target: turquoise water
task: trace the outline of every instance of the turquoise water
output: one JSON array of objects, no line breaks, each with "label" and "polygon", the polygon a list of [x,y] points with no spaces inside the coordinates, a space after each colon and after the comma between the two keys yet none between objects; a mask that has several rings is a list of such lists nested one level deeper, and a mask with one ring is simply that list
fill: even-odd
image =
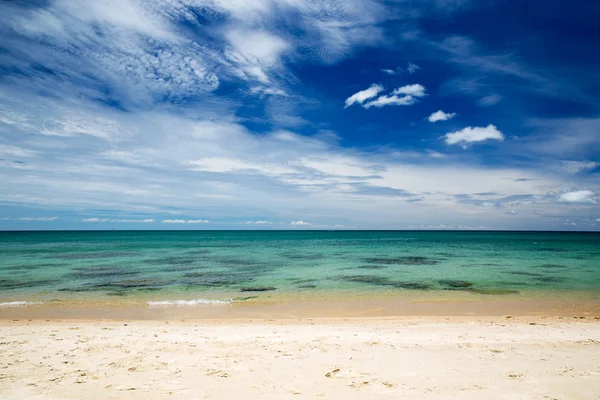
[{"label": "turquoise water", "polygon": [[0,232],[0,302],[98,298],[120,298],[124,300],[142,297],[154,301],[166,299],[216,299],[237,294],[240,298],[275,294],[298,295],[352,295],[383,292],[400,294],[415,292],[467,291],[474,294],[500,294],[569,291],[600,293],[600,233],[471,232],[299,231],[110,231],[102,232]]}]

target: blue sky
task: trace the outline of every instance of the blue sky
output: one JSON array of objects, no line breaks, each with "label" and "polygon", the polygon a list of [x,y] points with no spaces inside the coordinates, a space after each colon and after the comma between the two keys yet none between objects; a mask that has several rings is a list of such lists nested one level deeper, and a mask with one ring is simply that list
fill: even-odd
[{"label": "blue sky", "polygon": [[570,5],[557,1],[460,0],[387,1],[257,0],[43,0],[0,3],[0,229],[497,229],[598,230],[600,226],[600,57],[600,2],[581,0]]}]

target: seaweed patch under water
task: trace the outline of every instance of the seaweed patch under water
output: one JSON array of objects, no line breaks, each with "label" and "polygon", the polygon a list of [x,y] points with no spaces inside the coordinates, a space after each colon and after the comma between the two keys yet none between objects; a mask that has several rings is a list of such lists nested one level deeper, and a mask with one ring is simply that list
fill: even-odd
[{"label": "seaweed patch under water", "polygon": [[22,280],[4,279],[0,279],[0,290],[11,290],[20,289],[31,288],[48,285],[56,283],[56,281],[52,280]]},{"label": "seaweed patch under water", "polygon": [[415,282],[395,281],[385,277],[381,277],[368,275],[352,275],[350,276],[345,276],[341,277],[341,279],[348,282],[390,287],[399,288],[421,290],[426,290],[431,288],[431,285],[424,283]]},{"label": "seaweed patch under water", "polygon": [[516,275],[528,276],[533,277],[542,277],[545,275],[538,273],[522,271],[506,271],[507,274]]},{"label": "seaweed patch under water", "polygon": [[142,262],[151,265],[186,265],[194,263],[200,261],[196,258],[186,257],[164,257],[166,258],[161,258],[149,259]]},{"label": "seaweed patch under water", "polygon": [[387,268],[386,266],[376,265],[362,265],[357,267],[357,268],[362,269],[368,269],[372,270],[383,269]]},{"label": "seaweed patch under water", "polygon": [[313,284],[303,284],[305,285],[301,285],[297,286],[298,288],[303,289],[313,289],[317,288],[317,285]]},{"label": "seaweed patch under water", "polygon": [[532,268],[551,269],[565,269],[569,268],[565,265],[557,264],[540,264],[542,265],[537,265]]},{"label": "seaweed patch under water", "polygon": [[51,255],[50,258],[70,260],[89,259],[119,258],[126,257],[134,256],[137,254],[135,252],[125,251],[100,251],[96,252],[73,252],[55,255]]},{"label": "seaweed patch under water", "polygon": [[186,286],[191,288],[196,287],[218,287],[233,286],[253,281],[255,279],[255,275],[241,272],[231,273],[206,271],[204,272],[192,272],[184,274],[185,279],[181,282]]},{"label": "seaweed patch under water", "polygon": [[322,254],[314,254],[294,253],[281,253],[280,255],[283,257],[294,260],[305,260],[307,261],[324,259],[326,257]]},{"label": "seaweed patch under water", "polygon": [[436,259],[431,258],[422,256],[401,256],[399,257],[374,257],[364,258],[363,260],[368,263],[376,264],[399,265],[435,265],[440,263],[440,261]]},{"label": "seaweed patch under water", "polygon": [[438,283],[444,286],[451,288],[468,288],[474,285],[473,284],[473,283],[468,281],[460,280],[438,280]]},{"label": "seaweed patch under water", "polygon": [[244,287],[239,290],[242,292],[260,292],[273,291],[277,289],[274,287]]},{"label": "seaweed patch under water", "polygon": [[544,276],[540,276],[542,277],[538,277],[532,278],[536,281],[544,283],[561,283],[565,281],[565,279],[564,278],[554,277]]},{"label": "seaweed patch under water", "polygon": [[466,291],[479,294],[488,295],[500,295],[517,294],[520,292],[516,290],[506,289],[488,289],[474,288],[470,288]]}]

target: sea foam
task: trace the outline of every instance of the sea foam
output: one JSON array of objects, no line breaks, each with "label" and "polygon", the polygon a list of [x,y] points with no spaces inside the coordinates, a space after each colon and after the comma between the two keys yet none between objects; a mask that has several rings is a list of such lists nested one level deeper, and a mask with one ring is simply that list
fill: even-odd
[{"label": "sea foam", "polygon": [[36,305],[43,304],[43,302],[36,302],[18,301],[13,301],[9,302],[0,302],[0,307],[17,307],[31,305]]},{"label": "sea foam", "polygon": [[184,306],[207,305],[225,305],[230,304],[235,300],[231,299],[221,300],[208,299],[204,299],[200,299],[190,300],[176,300],[154,301],[150,301],[147,303],[150,307],[159,306]]}]

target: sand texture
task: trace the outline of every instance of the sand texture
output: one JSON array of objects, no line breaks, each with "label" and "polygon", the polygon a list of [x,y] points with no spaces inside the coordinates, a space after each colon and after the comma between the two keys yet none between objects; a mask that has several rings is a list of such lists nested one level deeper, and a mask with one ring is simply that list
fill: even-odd
[{"label": "sand texture", "polygon": [[600,399],[600,321],[595,318],[418,318],[331,319],[268,321],[0,321],[0,399],[10,399],[353,399]]}]

